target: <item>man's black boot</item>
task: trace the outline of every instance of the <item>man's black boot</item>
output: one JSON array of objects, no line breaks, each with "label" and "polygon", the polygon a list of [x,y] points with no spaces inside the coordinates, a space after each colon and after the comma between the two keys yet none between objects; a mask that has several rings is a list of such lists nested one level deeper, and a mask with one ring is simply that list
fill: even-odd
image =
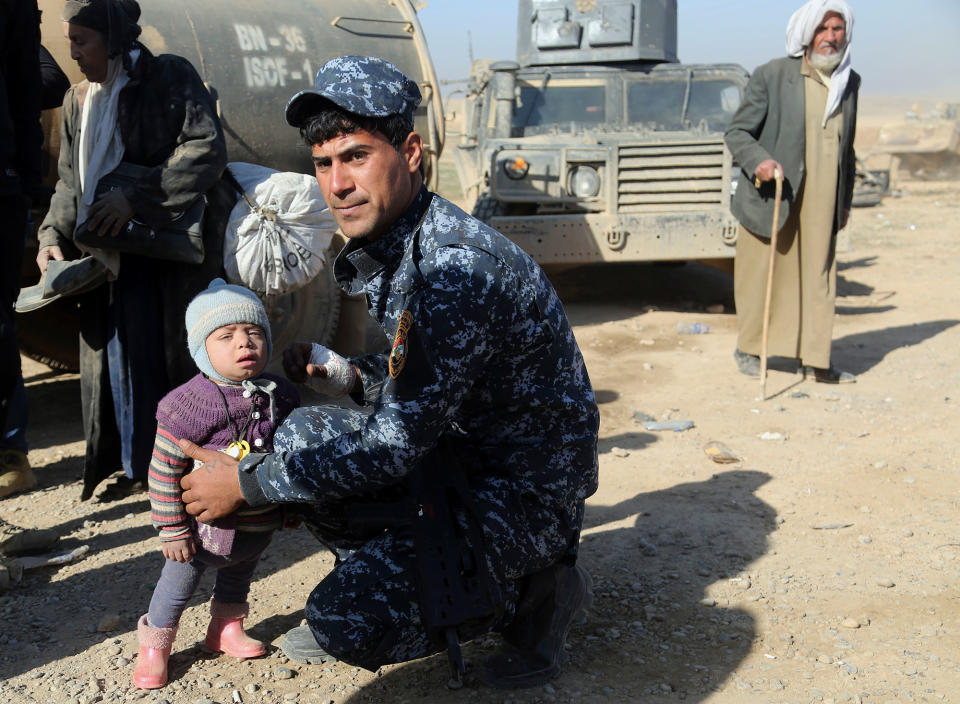
[{"label": "man's black boot", "polygon": [[527,578],[513,621],[502,633],[505,643],[504,647],[484,661],[477,674],[484,683],[497,688],[523,688],[543,685],[559,674],[565,641],[571,625],[585,614],[592,602],[592,579],[582,567],[556,564]]},{"label": "man's black boot", "polygon": [[837,369],[831,365],[829,368],[820,368],[809,366],[803,366],[804,378],[814,378],[816,382],[833,384],[852,383],[856,383],[856,376],[851,373]]},{"label": "man's black boot", "polygon": [[279,642],[280,649],[291,661],[307,664],[321,664],[336,661],[335,657],[329,654],[320,647],[308,625],[303,624],[290,630],[282,636]]}]

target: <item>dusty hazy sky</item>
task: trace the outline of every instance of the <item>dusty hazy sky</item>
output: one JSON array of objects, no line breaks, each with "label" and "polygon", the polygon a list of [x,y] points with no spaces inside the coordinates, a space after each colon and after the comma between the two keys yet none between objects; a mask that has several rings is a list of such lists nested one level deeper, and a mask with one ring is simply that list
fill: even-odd
[{"label": "dusty hazy sky", "polygon": [[[960,102],[960,0],[915,0],[911,4],[893,0],[851,0],[855,18],[852,50],[854,67],[863,77],[862,93],[939,98]],[[739,62],[749,71],[772,57],[784,55],[785,27],[791,13],[803,3],[799,0],[678,0],[678,45],[680,59],[685,62]],[[516,54],[517,0],[431,0],[419,14],[441,82],[467,77],[471,47],[474,58],[514,59]],[[456,87],[447,85],[445,94]]]}]

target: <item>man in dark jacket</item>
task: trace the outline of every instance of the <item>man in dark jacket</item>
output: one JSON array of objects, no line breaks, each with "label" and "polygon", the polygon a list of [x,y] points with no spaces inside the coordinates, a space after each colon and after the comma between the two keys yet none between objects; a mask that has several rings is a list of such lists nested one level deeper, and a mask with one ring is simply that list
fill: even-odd
[{"label": "man in dark jacket", "polygon": [[731,208],[741,223],[735,263],[735,294],[739,331],[735,358],[741,373],[759,377],[762,328],[775,188],[775,171],[784,177],[769,324],[769,353],[799,359],[805,373],[820,382],[841,383],[856,381],[853,375],[831,366],[831,345],[836,289],[836,234],[848,220],[855,176],[854,138],[860,77],[849,66],[854,14],[844,0],[810,0],[793,15],[787,29],[787,57],[776,59],[758,68],[752,75],[743,100],[726,133],[726,141],[743,174]]},{"label": "man in dark jacket", "polygon": [[590,600],[590,576],[575,563],[586,498],[596,490],[598,411],[583,360],[558,296],[537,263],[509,240],[423,187],[420,168],[424,145],[412,126],[420,89],[393,65],[370,56],[332,59],[317,73],[315,90],[302,91],[288,103],[286,116],[311,146],[319,187],[348,241],[333,269],[346,292],[367,295],[369,311],[393,344],[388,352],[347,360],[319,345],[297,344],[285,356],[286,373],[296,380],[311,375],[327,396],[347,396],[371,409],[369,415],[330,406],[295,411],[275,436],[275,454],[251,454],[239,463],[183,442],[185,452],[205,464],[182,481],[187,511],[206,521],[228,513],[241,504],[297,503],[314,533],[338,553],[338,564],[315,588],[306,605],[307,626],[287,632],[280,645],[290,658],[317,663],[333,657],[369,669],[422,657],[492,629],[502,631],[508,646],[481,669],[481,677],[498,687],[534,686],[558,674],[566,631]]},{"label": "man in dark jacket", "polygon": [[26,401],[14,322],[13,305],[20,288],[20,271],[29,219],[30,197],[40,186],[42,132],[39,120],[41,100],[39,12],[35,1],[15,0],[0,0],[0,213],[0,250],[3,262],[0,274],[0,432],[0,498],[35,486],[36,480],[26,457],[25,423]]},{"label": "man in dark jacket", "polygon": [[[74,59],[88,79],[70,88],[64,99],[56,189],[39,232],[38,266],[43,273],[51,260],[78,259],[80,254],[73,236],[78,226],[88,222],[105,237],[117,232],[132,217],[158,228],[198,198],[221,188],[220,177],[227,163],[226,144],[213,100],[193,66],[185,58],[167,53],[155,56],[138,40],[140,9],[136,0],[68,0],[64,8],[65,32]],[[172,388],[193,375],[193,364],[187,352],[182,313],[190,299],[222,271],[222,229],[208,216],[204,230],[205,259],[201,264],[176,263],[134,254],[87,248],[91,256],[110,263],[114,278],[79,296],[81,393],[86,450],[82,498],[89,498],[101,480],[121,469],[125,473],[100,498],[119,498],[135,491],[144,491],[155,436],[157,403]],[[121,163],[142,167],[143,175],[136,184],[94,197],[98,180]],[[118,162],[91,176],[91,164],[107,164],[111,155]]]}]

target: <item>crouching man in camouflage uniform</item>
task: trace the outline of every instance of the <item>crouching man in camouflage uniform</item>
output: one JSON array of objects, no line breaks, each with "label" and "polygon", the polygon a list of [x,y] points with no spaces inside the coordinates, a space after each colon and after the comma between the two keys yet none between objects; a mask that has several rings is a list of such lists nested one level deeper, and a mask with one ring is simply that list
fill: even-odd
[{"label": "crouching man in camouflage uniform", "polygon": [[[300,409],[275,434],[275,454],[251,454],[240,461],[181,442],[184,451],[205,464],[182,480],[187,511],[205,522],[230,513],[242,504],[297,503],[312,531],[339,556],[333,570],[315,587],[306,605],[307,624],[285,634],[280,645],[293,660],[317,662],[335,658],[372,670],[441,651],[446,646],[495,629],[503,634],[506,646],[480,667],[479,676],[493,686],[537,686],[557,674],[567,630],[590,601],[590,577],[575,563],[585,499],[596,490],[598,413],[585,366],[560,300],[541,269],[512,242],[422,186],[422,139],[413,129],[413,114],[422,97],[416,84],[391,64],[371,57],[340,57],[329,62],[316,74],[315,89],[299,92],[287,105],[286,118],[311,146],[318,184],[348,243],[335,261],[335,276],[348,294],[366,293],[370,312],[393,343],[389,352],[348,360],[320,346],[297,343],[285,353],[286,372],[297,382],[310,375],[329,396],[350,396],[373,411],[362,413],[332,406]],[[449,525],[427,521],[446,508],[454,518]],[[459,581],[448,594],[437,594],[437,584]]]}]

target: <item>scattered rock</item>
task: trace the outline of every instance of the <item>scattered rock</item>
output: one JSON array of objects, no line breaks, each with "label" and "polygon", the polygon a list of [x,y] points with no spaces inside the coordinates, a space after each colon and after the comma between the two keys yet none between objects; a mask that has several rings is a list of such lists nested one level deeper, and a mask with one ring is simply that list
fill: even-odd
[{"label": "scattered rock", "polygon": [[893,580],[886,578],[881,579],[877,580],[876,584],[881,587],[887,588],[891,588],[895,586],[895,584]]},{"label": "scattered rock", "polygon": [[761,440],[768,440],[779,441],[786,440],[788,436],[784,433],[773,431],[766,431],[758,436]]},{"label": "scattered rock", "polygon": [[291,679],[295,676],[295,672],[292,669],[284,667],[279,667],[274,670],[274,675],[276,679],[283,680]]},{"label": "scattered rock", "polygon": [[610,451],[614,456],[621,457],[627,457],[631,454],[629,451],[619,447],[613,447]]},{"label": "scattered rock", "polygon": [[854,525],[851,523],[847,523],[835,522],[833,523],[814,525],[810,527],[814,530],[836,530],[846,528]]},{"label": "scattered rock", "polygon": [[852,629],[859,629],[861,625],[859,621],[853,618],[848,617],[844,618],[840,625],[845,628]]}]

